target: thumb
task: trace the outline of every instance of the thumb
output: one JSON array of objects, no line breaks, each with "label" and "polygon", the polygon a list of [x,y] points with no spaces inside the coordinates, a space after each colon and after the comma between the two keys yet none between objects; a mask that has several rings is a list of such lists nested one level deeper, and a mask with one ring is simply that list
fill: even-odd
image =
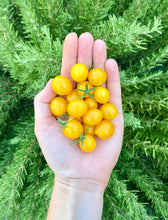
[{"label": "thumb", "polygon": [[43,125],[45,126],[50,124],[54,122],[52,121],[55,121],[55,117],[52,114],[50,110],[50,102],[56,95],[52,89],[51,84],[53,79],[50,79],[44,89],[39,93],[35,96],[34,100],[34,104],[35,120],[35,127],[43,126]]}]

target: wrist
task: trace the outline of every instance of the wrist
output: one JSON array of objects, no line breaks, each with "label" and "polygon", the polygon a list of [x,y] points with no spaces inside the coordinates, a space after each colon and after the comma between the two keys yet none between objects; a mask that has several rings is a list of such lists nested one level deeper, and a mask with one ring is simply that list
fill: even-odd
[{"label": "wrist", "polygon": [[[92,185],[95,183],[88,181],[83,181],[78,180],[72,181],[66,181],[61,178],[61,180],[56,177],[55,179],[53,191],[50,206],[52,213],[53,218],[50,217],[50,210],[48,215],[47,220],[52,220],[50,219],[57,220],[55,219],[68,220],[86,220],[84,219],[91,220],[100,220],[101,218],[103,206],[103,196],[104,192],[103,188],[98,185]],[[52,208],[51,206],[52,203]]]},{"label": "wrist", "polygon": [[104,193],[106,186],[106,185],[93,180],[85,179],[71,178],[67,178],[55,176],[54,182],[54,186],[56,186],[61,189],[66,191],[75,190],[78,192],[85,193],[100,194],[104,194]]}]

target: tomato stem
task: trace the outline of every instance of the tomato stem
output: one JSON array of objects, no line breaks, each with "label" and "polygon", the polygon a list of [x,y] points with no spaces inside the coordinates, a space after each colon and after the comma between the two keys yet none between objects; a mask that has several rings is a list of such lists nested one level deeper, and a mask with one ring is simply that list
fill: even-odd
[{"label": "tomato stem", "polygon": [[[58,131],[62,131],[64,129],[69,121],[73,119],[72,118],[68,119],[68,114],[67,113],[59,117],[57,117],[58,120],[57,121],[60,126],[62,129],[62,130],[58,130]],[[66,120],[61,120],[64,118]]]},{"label": "tomato stem", "polygon": [[89,67],[89,71],[90,71],[95,68],[94,67],[94,66],[93,63],[91,67]]},{"label": "tomato stem", "polygon": [[88,88],[88,83],[86,83],[85,86],[85,90],[81,89],[77,89],[75,90],[80,91],[84,93],[79,99],[83,99],[86,95],[88,95],[92,98],[94,99],[93,95],[89,93],[92,91],[96,89],[98,87]]},{"label": "tomato stem", "polygon": [[72,145],[74,145],[80,142],[81,142],[81,147],[83,147],[83,142],[85,138],[86,140],[86,137],[85,137],[88,131],[89,127],[87,127],[86,132],[85,130],[84,134],[81,134],[79,139],[72,143]]}]

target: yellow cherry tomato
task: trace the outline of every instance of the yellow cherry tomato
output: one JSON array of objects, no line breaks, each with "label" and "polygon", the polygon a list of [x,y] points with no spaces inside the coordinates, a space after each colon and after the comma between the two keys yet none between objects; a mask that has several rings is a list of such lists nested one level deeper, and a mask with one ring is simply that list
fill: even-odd
[{"label": "yellow cherry tomato", "polygon": [[77,99],[75,100],[74,100],[68,104],[67,109],[68,114],[73,117],[80,117],[82,116],[87,112],[88,108],[86,103],[82,100]]},{"label": "yellow cherry tomato", "polygon": [[114,126],[112,122],[108,120],[103,120],[96,126],[95,130],[95,134],[100,138],[103,139],[107,139],[112,136],[115,130]]},{"label": "yellow cherry tomato", "polygon": [[83,141],[83,146],[80,140],[79,145],[79,146],[82,150],[82,151],[86,152],[90,152],[94,150],[96,146],[96,141],[94,137],[90,135],[85,135],[86,140],[85,138]]},{"label": "yellow cherry tomato", "polygon": [[71,82],[67,77],[63,76],[56,76],[52,81],[52,88],[55,93],[59,95],[69,95],[67,94],[71,93],[72,89],[72,84]]},{"label": "yellow cherry tomato", "polygon": [[72,67],[71,72],[71,76],[74,81],[78,82],[82,82],[86,80],[88,76],[88,68],[83,64],[80,63],[76,64]]},{"label": "yellow cherry tomato", "polygon": [[67,111],[67,103],[64,98],[60,97],[56,97],[52,99],[50,103],[50,109],[53,115],[57,116],[61,116],[65,114]]},{"label": "yellow cherry tomato", "polygon": [[101,104],[104,104],[108,102],[110,98],[110,94],[108,90],[106,88],[102,87],[97,87],[94,91],[94,97],[97,102]]},{"label": "yellow cherry tomato", "polygon": [[106,77],[106,73],[103,69],[99,68],[95,68],[93,69],[89,72],[88,79],[91,84],[95,86],[99,86],[103,84],[106,80],[107,76]]},{"label": "yellow cherry tomato", "polygon": [[83,132],[85,133],[88,128],[88,130],[86,134],[90,135],[94,135],[95,129],[95,128],[96,127],[92,126],[86,124],[83,124]]},{"label": "yellow cherry tomato", "polygon": [[81,98],[80,97],[79,93],[74,89],[73,89],[70,94],[69,93],[66,97],[66,101],[69,103],[74,100],[77,99]]},{"label": "yellow cherry tomato", "polygon": [[81,124],[83,121],[83,117],[78,117],[76,118]]},{"label": "yellow cherry tomato", "polygon": [[103,116],[102,112],[98,109],[89,109],[86,113],[83,118],[83,122],[88,125],[93,126],[97,125],[101,121]]},{"label": "yellow cherry tomato", "polygon": [[[93,86],[89,83],[91,82],[85,81],[84,82],[80,82],[77,86],[77,89],[86,90],[86,84],[88,84],[88,89],[93,88]],[[84,92],[80,91],[78,91],[78,92],[80,96],[84,95]],[[84,97],[87,98],[85,97],[89,97],[89,96],[87,93]],[[93,94],[93,90],[89,92],[91,93],[89,94]]]},{"label": "yellow cherry tomato", "polygon": [[79,121],[81,123],[83,123],[83,117],[75,117],[69,116],[69,119],[75,119]]},{"label": "yellow cherry tomato", "polygon": [[117,109],[114,105],[110,103],[105,103],[107,104],[102,105],[100,109],[102,111],[103,115],[103,119],[110,120],[114,119],[117,115],[118,114],[118,110]]},{"label": "yellow cherry tomato", "polygon": [[66,126],[63,131],[64,135],[69,138],[72,139],[76,139],[80,137],[80,136],[83,132],[83,127],[81,123],[77,120],[75,119],[70,120],[69,122],[67,122]]},{"label": "yellow cherry tomato", "polygon": [[96,107],[98,106],[96,100],[89,97],[90,98],[87,98],[84,100],[88,107],[88,109],[98,108]]}]

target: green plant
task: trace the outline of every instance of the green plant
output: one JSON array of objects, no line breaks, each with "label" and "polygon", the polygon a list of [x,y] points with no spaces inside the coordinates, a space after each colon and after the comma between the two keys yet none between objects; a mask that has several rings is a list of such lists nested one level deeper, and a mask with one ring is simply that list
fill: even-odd
[{"label": "green plant", "polygon": [[63,41],[67,33],[75,31],[78,35],[87,31],[91,33],[95,39],[101,38],[106,42],[108,50],[108,57],[112,57],[118,62],[120,69],[125,127],[123,147],[118,163],[113,172],[104,196],[104,206],[102,219],[163,219],[168,219],[168,139],[167,135],[168,129],[167,109],[168,85],[168,72],[167,68],[168,48],[168,42],[167,38],[168,32],[168,2],[164,0],[131,0],[127,1],[121,0],[74,0],[70,1],[64,0],[0,0],[0,7],[0,127],[0,215],[3,220],[5,216],[9,219],[45,219],[53,184],[53,174],[46,164],[34,135],[34,124],[33,101],[34,97],[45,85],[48,80],[60,73]]}]

